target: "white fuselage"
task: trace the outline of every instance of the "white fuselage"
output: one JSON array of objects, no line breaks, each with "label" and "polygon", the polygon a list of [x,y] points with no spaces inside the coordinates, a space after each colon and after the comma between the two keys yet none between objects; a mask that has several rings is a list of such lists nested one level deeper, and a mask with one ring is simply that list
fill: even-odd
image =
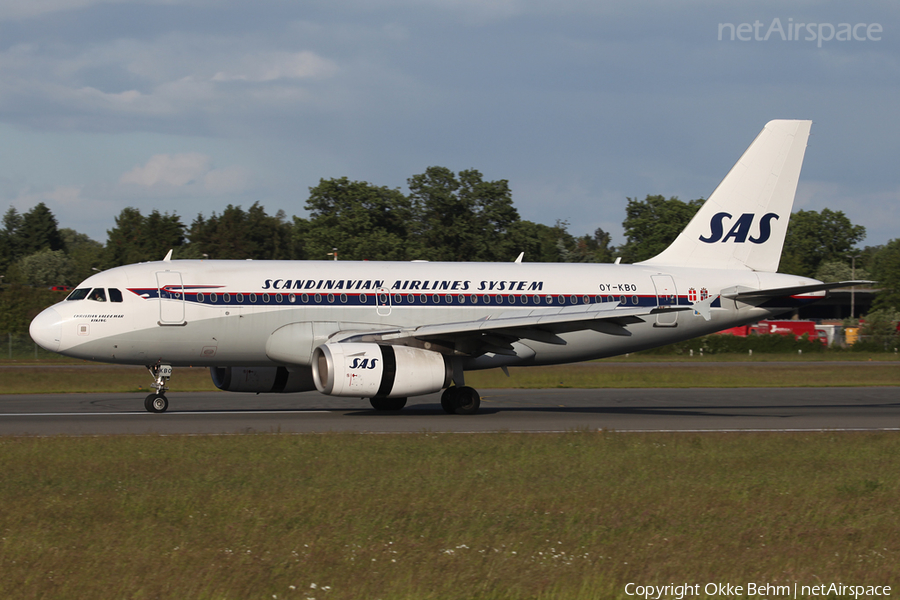
[{"label": "white fuselage", "polygon": [[[181,260],[143,263],[115,268],[92,276],[77,287],[81,290],[104,289],[104,301],[87,297],[59,302],[34,319],[30,333],[41,346],[68,356],[113,363],[149,365],[161,362],[177,366],[270,366],[284,364],[270,357],[266,346],[274,332],[289,324],[310,324],[312,338],[304,343],[321,344],[344,332],[408,330],[425,325],[459,323],[527,313],[542,308],[612,302],[620,309],[688,306],[731,289],[752,290],[807,285],[818,282],[798,276],[740,270],[598,264],[255,261],[215,261]],[[611,356],[667,344],[755,321],[789,310],[794,304],[822,296],[819,292],[772,307],[720,299],[712,304],[709,321],[690,309],[644,316],[641,322],[628,325],[629,335],[617,335],[582,327],[556,333],[565,343],[520,339],[513,344],[514,353],[466,357],[464,369],[562,363]]]}]

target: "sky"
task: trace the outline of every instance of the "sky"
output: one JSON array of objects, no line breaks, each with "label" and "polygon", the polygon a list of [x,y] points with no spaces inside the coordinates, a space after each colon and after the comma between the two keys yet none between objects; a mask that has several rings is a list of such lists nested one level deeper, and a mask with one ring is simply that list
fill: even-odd
[{"label": "sky", "polygon": [[270,213],[304,216],[309,189],[323,179],[343,177],[407,191],[406,180],[430,166],[479,170],[487,180],[508,180],[521,218],[551,225],[562,219],[577,236],[602,228],[622,244],[626,201],[655,193],[689,200],[708,196],[767,122],[778,117],[814,120],[793,210],[839,210],[868,231],[862,245],[878,245],[900,236],[900,6],[895,0],[774,2],[525,0],[0,0],[0,208],[24,212],[44,201],[61,223],[104,243],[116,216],[125,206],[178,214],[187,225],[199,214],[221,213],[228,204],[248,206],[257,201]]}]

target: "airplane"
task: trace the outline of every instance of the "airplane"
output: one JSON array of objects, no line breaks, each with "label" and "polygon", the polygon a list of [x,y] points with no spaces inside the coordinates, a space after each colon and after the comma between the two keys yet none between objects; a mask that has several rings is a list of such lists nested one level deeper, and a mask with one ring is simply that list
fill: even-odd
[{"label": "airplane", "polygon": [[475,414],[482,403],[478,391],[465,385],[465,371],[515,366],[548,365],[599,359],[669,344],[769,318],[825,296],[827,290],[863,282],[826,283],[777,271],[811,125],[808,120],[774,120],[769,122],[671,245],[655,257],[632,265],[523,263],[522,255],[508,263],[423,262],[172,260],[172,251],[162,260],[122,266],[92,275],[62,301],[42,311],[29,326],[32,339],[45,349],[71,357],[117,364],[146,365],[155,379],[143,407],[154,414],[168,410],[166,392],[175,367],[207,366],[218,389],[235,392],[286,393],[317,390],[329,396],[367,398],[377,411],[400,411],[409,397],[442,391],[441,406],[449,414]]}]

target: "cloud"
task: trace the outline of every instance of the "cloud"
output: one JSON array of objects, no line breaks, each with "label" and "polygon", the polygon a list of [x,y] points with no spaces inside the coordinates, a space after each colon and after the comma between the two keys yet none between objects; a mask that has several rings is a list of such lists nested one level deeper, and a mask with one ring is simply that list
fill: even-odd
[{"label": "cloud", "polygon": [[151,208],[188,217],[196,210],[210,212],[220,209],[224,203],[249,204],[247,194],[253,194],[253,199],[265,195],[265,190],[256,186],[250,169],[237,165],[215,169],[211,157],[203,153],[192,152],[177,154],[156,154],[144,163],[122,174],[117,181],[95,181],[84,184],[73,184],[42,186],[17,186],[9,181],[5,187],[11,188],[0,195],[3,203],[15,206],[22,214],[40,202],[46,203],[58,220],[61,227],[70,227],[102,241],[107,228],[112,226],[114,217],[126,206],[139,207],[144,213]]},{"label": "cloud", "polygon": [[163,154],[154,155],[144,166],[138,166],[121,176],[119,182],[125,184],[134,184],[146,187],[161,186],[183,186],[202,179],[204,175],[210,171],[210,157],[199,153],[174,154],[173,155]]},{"label": "cloud", "polygon": [[299,79],[328,76],[334,73],[337,69],[336,64],[309,51],[305,51],[297,53],[277,52],[258,54],[247,56],[242,59],[235,72],[218,71],[211,79],[217,82],[235,81],[268,82],[283,79]]},{"label": "cloud", "polygon": [[206,173],[203,178],[203,187],[208,193],[216,195],[235,194],[243,192],[247,190],[251,182],[251,174],[249,170],[239,166],[233,166],[222,169],[212,170]]},{"label": "cloud", "polygon": [[[19,20],[45,16],[53,13],[77,11],[101,5],[120,4],[135,4],[134,0],[31,0],[27,1],[7,0],[0,3],[0,21]],[[142,4],[163,6],[188,3],[178,0],[142,0]]]},{"label": "cloud", "polygon": [[185,188],[190,188],[190,193],[201,194],[234,194],[244,192],[250,183],[251,175],[247,169],[239,166],[233,166],[222,169],[212,169],[212,160],[208,155],[197,153],[185,153],[181,154],[158,154],[151,157],[144,165],[136,167],[120,176],[119,184],[137,186],[160,193],[167,194],[174,192],[183,193]]},{"label": "cloud", "polygon": [[0,121],[23,124],[42,130],[95,131],[177,131],[190,134],[213,135],[225,128],[230,130],[275,118],[295,117],[307,108],[330,104],[313,92],[323,82],[341,73],[338,63],[306,48],[293,51],[271,48],[278,43],[257,38],[237,39],[226,36],[194,35],[176,31],[151,40],[117,39],[90,44],[68,43],[19,43],[0,50]]}]

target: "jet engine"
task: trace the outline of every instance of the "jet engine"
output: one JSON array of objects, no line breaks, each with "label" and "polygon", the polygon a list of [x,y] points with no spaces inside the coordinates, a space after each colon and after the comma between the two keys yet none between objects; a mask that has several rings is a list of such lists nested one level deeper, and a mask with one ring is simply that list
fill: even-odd
[{"label": "jet engine", "polygon": [[295,370],[289,370],[284,367],[209,367],[213,383],[218,388],[225,391],[265,393],[289,393],[316,390],[310,367],[302,367]]},{"label": "jet engine", "polygon": [[447,360],[440,353],[416,348],[368,343],[329,343],[315,348],[312,359],[314,381],[318,391],[333,396],[381,398],[398,398],[426,394],[438,391],[449,385],[452,371]]}]

